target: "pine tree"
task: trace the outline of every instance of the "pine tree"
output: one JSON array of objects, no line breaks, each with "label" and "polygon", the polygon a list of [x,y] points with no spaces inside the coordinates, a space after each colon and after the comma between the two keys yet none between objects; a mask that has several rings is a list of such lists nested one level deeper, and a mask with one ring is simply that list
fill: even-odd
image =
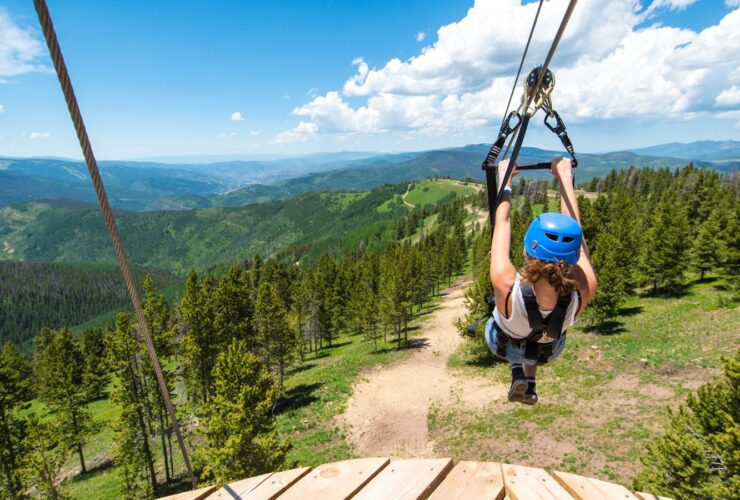
[{"label": "pine tree", "polygon": [[647,452],[642,460],[644,467],[634,483],[636,489],[642,489],[677,498],[735,498],[740,490],[740,403],[740,349],[732,358],[725,360],[724,377],[699,389],[698,393],[689,397],[685,406],[669,413],[670,422],[665,434],[647,448]]},{"label": "pine tree", "polygon": [[648,233],[643,263],[646,277],[653,286],[654,292],[660,287],[670,290],[674,290],[682,284],[686,265],[687,251],[689,247],[689,227],[685,210],[678,202],[675,191],[669,190],[662,197],[653,214],[651,227]]},{"label": "pine tree", "polygon": [[720,229],[720,220],[718,211],[714,210],[706,221],[700,224],[691,249],[692,267],[700,273],[700,279],[704,279],[705,274],[719,266],[721,262],[722,252]]},{"label": "pine tree", "polygon": [[271,376],[256,357],[247,351],[244,342],[233,339],[226,351],[219,355],[213,372],[214,378],[214,393],[203,409],[203,415],[197,432],[204,437],[204,444],[196,451],[199,461],[204,465],[203,474],[206,479],[212,478],[220,485],[232,480],[253,476],[278,469],[284,464],[289,444],[280,439],[271,414],[275,393],[275,387]]},{"label": "pine tree", "polygon": [[82,448],[86,442],[99,428],[99,423],[93,421],[92,414],[86,407],[87,395],[83,384],[84,376],[84,366],[82,353],[77,339],[69,329],[65,327],[54,334],[53,338],[43,351],[37,353],[40,363],[46,368],[38,381],[41,398],[49,405],[59,423],[61,440],[70,448],[75,449],[79,457],[82,473],[87,472]]},{"label": "pine tree", "polygon": [[592,260],[595,271],[599,279],[599,287],[594,297],[586,310],[588,317],[592,323],[602,326],[606,320],[615,316],[626,298],[624,281],[626,270],[618,264],[620,253],[620,236],[610,231],[606,231],[599,234],[595,246],[597,250],[592,253]]},{"label": "pine tree", "polygon": [[[152,422],[156,423],[161,444],[165,469],[165,478],[168,483],[173,478],[174,468],[172,449],[172,429],[166,406],[148,353],[140,342],[139,347],[141,351],[139,357],[141,362],[142,378],[141,384],[144,398],[144,405],[151,429]],[[142,304],[145,318],[154,343],[156,352],[161,360],[167,361],[174,355],[175,349],[174,332],[175,334],[173,315],[166,300],[157,290],[150,276],[146,277],[144,284],[145,297]],[[173,392],[172,380],[174,379],[173,372],[167,368],[168,363],[164,362],[161,366],[171,401]]]},{"label": "pine tree", "polygon": [[107,364],[107,355],[105,351],[105,331],[100,328],[84,330],[81,336],[81,349],[83,360],[83,383],[85,395],[87,401],[93,401],[103,396],[107,385],[109,381],[109,370]]},{"label": "pine tree", "polygon": [[190,402],[195,406],[206,401],[211,391],[212,379],[211,373],[218,353],[224,348],[223,339],[218,336],[214,323],[214,316],[212,296],[213,290],[213,281],[209,278],[200,280],[196,272],[191,271],[186,281],[184,292],[178,307],[178,312],[182,334],[180,345],[180,355],[186,389]]},{"label": "pine tree", "polygon": [[143,375],[140,362],[141,346],[138,340],[131,315],[127,313],[121,313],[117,316],[115,329],[107,338],[107,348],[111,365],[117,376],[111,394],[111,400],[121,408],[120,417],[113,423],[114,437],[114,453],[116,461],[120,466],[120,472],[124,490],[128,498],[151,497],[156,486],[156,474],[154,468],[154,460],[148,438],[149,430],[145,415],[145,390],[142,384]]},{"label": "pine tree", "polygon": [[60,443],[59,436],[63,431],[56,422],[41,422],[36,414],[32,414],[28,419],[26,426],[26,436],[24,440],[24,452],[22,473],[28,483],[35,486],[42,497],[57,500],[68,498],[61,490],[61,486],[57,482],[57,478],[68,455],[68,449]]},{"label": "pine tree", "polygon": [[255,311],[255,322],[260,348],[260,352],[264,365],[273,372],[277,374],[277,392],[280,397],[283,387],[283,381],[285,372],[293,360],[297,345],[294,331],[288,324],[287,310],[272,281],[263,278],[259,286]]},{"label": "pine tree", "polygon": [[24,423],[20,413],[28,406],[24,402],[28,398],[30,378],[24,375],[22,355],[12,343],[7,340],[0,351],[0,496],[6,496],[12,498],[18,497],[23,492],[23,483],[20,469],[21,459],[25,452],[23,444],[24,430]]},{"label": "pine tree", "polygon": [[247,340],[248,344],[255,344],[253,327],[254,304],[252,300],[248,274],[238,266],[233,265],[228,270],[226,274],[221,278],[215,291],[214,324],[219,336],[227,341],[234,338]]}]

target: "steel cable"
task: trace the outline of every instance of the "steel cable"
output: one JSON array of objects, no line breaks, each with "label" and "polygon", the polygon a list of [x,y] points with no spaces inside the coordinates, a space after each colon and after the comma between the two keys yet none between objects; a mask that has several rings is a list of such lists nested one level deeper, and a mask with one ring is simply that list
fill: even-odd
[{"label": "steel cable", "polygon": [[49,51],[82,149],[85,160],[116,255],[122,275],[138,320],[139,332],[146,345],[160,390],[173,426],[193,488],[197,487],[186,447],[155,349],[144,315],[142,306],[117,228],[99,170],[83,120],[67,69],[45,0],[34,0],[34,4]]}]

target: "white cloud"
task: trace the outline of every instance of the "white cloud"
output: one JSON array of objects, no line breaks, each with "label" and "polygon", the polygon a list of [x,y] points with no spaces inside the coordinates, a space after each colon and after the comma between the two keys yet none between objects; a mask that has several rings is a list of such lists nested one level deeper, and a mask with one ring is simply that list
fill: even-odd
[{"label": "white cloud", "polygon": [[0,105],[0,113],[3,113],[5,110],[3,105]]},{"label": "white cloud", "polygon": [[260,135],[261,133],[261,131],[259,130],[253,130],[249,132],[251,136],[255,136],[255,137]]},{"label": "white cloud", "polygon": [[[36,61],[44,54],[44,46],[30,29],[19,26],[13,19],[5,8],[0,7],[0,76],[13,76],[36,71],[46,71],[45,67]],[[5,79],[0,79],[0,83],[7,83]]]},{"label": "white cloud", "polygon": [[293,142],[304,142],[317,133],[317,126],[315,123],[305,122],[301,122],[292,130],[282,132],[276,135],[273,143],[278,144]]},{"label": "white cloud", "polygon": [[423,42],[426,37],[426,33],[422,31],[418,31],[415,37],[415,38],[417,42]]},{"label": "white cloud", "polygon": [[715,101],[719,105],[723,106],[727,106],[740,105],[740,86],[734,85],[733,86],[720,92]]},{"label": "white cloud", "polygon": [[672,11],[678,11],[686,9],[689,6],[697,2],[699,0],[654,0],[650,5],[646,11],[647,14],[651,13],[656,10],[661,8],[665,8]]},{"label": "white cloud", "polygon": [[28,136],[28,138],[33,140],[41,138],[46,138],[50,136],[50,132],[40,132],[32,131]]},{"label": "white cloud", "polygon": [[312,87],[306,92],[306,96],[311,98],[315,98],[318,94],[318,90],[320,90],[316,87]]},{"label": "white cloud", "polygon": [[284,100],[288,100],[290,99],[290,95],[286,94],[284,96],[283,94],[283,98]]},{"label": "white cloud", "polygon": [[236,112],[232,113],[230,117],[231,121],[244,121],[244,119],[241,113],[242,112]]},{"label": "white cloud", "polygon": [[740,7],[740,0],[725,0],[725,3],[728,8]]},{"label": "white cloud", "polygon": [[235,137],[237,134],[234,132],[226,133],[228,132],[223,132],[218,134],[217,138],[222,139],[227,139]]},{"label": "white cloud", "polygon": [[[499,124],[537,3],[521,4],[521,0],[476,0],[463,19],[439,28],[435,42],[407,60],[391,59],[379,68],[371,68],[361,56],[352,60],[357,72],[346,80],[341,91],[330,91],[293,110],[293,114],[305,120],[285,136],[306,138],[318,134],[376,133],[398,131],[420,134],[439,134]],[[717,24],[699,32],[657,24],[645,26],[646,12],[637,0],[593,0],[578,4],[553,61],[557,83],[552,103],[567,120],[584,121],[612,117],[659,116],[681,120],[718,113],[716,104],[735,107],[731,85],[740,84],[737,62],[740,58],[740,10],[731,11]],[[527,66],[540,62],[549,48],[553,32],[566,8],[567,0],[553,0],[544,4],[530,48]],[[677,10],[691,4],[690,0],[656,1],[651,5]],[[508,22],[491,23],[491,19],[504,19]]]}]

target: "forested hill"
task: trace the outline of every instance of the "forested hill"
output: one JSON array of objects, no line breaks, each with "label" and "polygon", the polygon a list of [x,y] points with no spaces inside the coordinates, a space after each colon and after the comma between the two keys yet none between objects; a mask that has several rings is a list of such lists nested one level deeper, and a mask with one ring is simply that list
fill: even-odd
[{"label": "forested hill", "polygon": [[[100,314],[127,304],[129,299],[118,268],[110,265],[69,265],[41,263],[0,261],[0,346],[8,339],[19,346],[31,340],[42,327],[58,328],[62,326],[79,324]],[[142,284],[146,273],[150,274],[160,287],[165,288],[181,281],[175,276],[166,272],[134,268],[134,277],[138,284]]]},{"label": "forested hill", "polygon": [[[128,210],[160,210],[236,206],[285,198],[310,191],[348,189],[359,190],[431,176],[468,177],[484,179],[480,166],[491,144],[477,144],[462,147],[392,154],[338,153],[244,161],[222,161],[205,164],[167,164],[147,162],[101,162],[101,170],[112,205],[116,208]],[[92,203],[96,201],[84,162],[53,159],[17,159],[0,157],[0,207],[23,201],[68,198]],[[736,141],[703,141],[690,144],[665,144],[637,150],[600,153],[579,153],[587,145],[577,144],[579,162],[578,181],[587,181],[596,176],[606,176],[609,170],[625,168],[633,165],[641,167],[680,167],[690,162],[724,171],[740,167],[740,143]],[[565,153],[560,149],[548,150],[524,146],[520,155],[520,162],[548,161]]]},{"label": "forested hill", "polygon": [[[387,157],[377,161],[363,160],[346,169],[315,173],[288,179],[269,185],[255,184],[223,194],[188,194],[161,198],[150,206],[165,209],[179,209],[236,206],[285,198],[309,191],[339,189],[350,189],[357,190],[368,189],[386,183],[398,183],[431,176],[446,176],[459,179],[466,178],[484,180],[484,173],[481,168],[481,162],[491,148],[487,143],[456,148],[423,152],[415,155]],[[599,154],[578,154],[579,164],[576,173],[579,182],[588,181],[596,177],[605,177],[609,171],[634,166],[659,168],[663,167],[678,168],[687,164],[688,160],[667,156],[654,156],[625,151]],[[524,163],[550,161],[553,157],[562,156],[565,152],[526,147],[521,152],[520,161]],[[736,160],[723,163],[704,161],[700,164],[720,170],[729,170],[740,163]],[[528,176],[538,178],[550,178],[547,172],[529,172]]]},{"label": "forested hill", "polygon": [[[396,227],[399,219],[411,209],[400,200],[408,184],[379,186],[369,192],[337,193],[308,193],[284,200],[233,208],[219,208],[184,211],[115,212],[120,232],[130,261],[135,264],[167,270],[182,274],[191,268],[204,269],[217,264],[244,261],[257,254],[267,257],[283,252],[298,252],[311,260],[325,252],[350,248],[379,248],[396,235]],[[73,261],[114,263],[114,255],[106,230],[97,207],[71,202],[44,201],[26,203],[0,209],[0,258],[5,259],[56,262]],[[457,189],[450,181],[439,180],[448,186],[424,202],[434,204]]]}]

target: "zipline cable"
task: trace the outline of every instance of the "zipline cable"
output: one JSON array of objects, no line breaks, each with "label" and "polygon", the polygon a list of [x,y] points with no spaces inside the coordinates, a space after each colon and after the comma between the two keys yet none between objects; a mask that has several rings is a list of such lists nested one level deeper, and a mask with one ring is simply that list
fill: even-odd
[{"label": "zipline cable", "polygon": [[530,31],[518,68],[513,86],[509,96],[504,115],[503,115],[501,127],[503,126],[508,115],[512,99],[516,89],[524,62],[525,62],[528,51],[537,23],[538,19],[544,0],[540,0]]},{"label": "zipline cable", "polygon": [[[540,0],[529,34],[517,71],[515,79],[508,100],[502,120],[501,128],[505,125],[508,116],[511,103],[526,57],[537,23],[538,19],[544,0]],[[495,167],[486,169],[487,186],[496,186],[496,172]],[[490,193],[488,197],[489,207],[489,217],[492,229],[493,228],[495,217],[495,207],[492,203],[493,198]],[[513,140],[518,133],[520,122],[514,130],[514,134],[506,149],[505,157]],[[494,152],[495,146],[492,147],[488,154],[489,158]]]},{"label": "zipline cable", "polygon": [[100,206],[130,298],[138,319],[139,331],[145,342],[160,390],[176,435],[193,489],[197,484],[177,418],[146,321],[141,303],[118,231],[103,183],[67,69],[45,0],[34,0],[34,4],[50,53],[83,153]]},{"label": "zipline cable", "polygon": [[[521,123],[524,124],[525,120],[530,115],[529,110],[532,101],[539,92],[544,78],[547,73],[549,65],[553,57],[578,0],[570,0],[570,1],[546,58],[540,70],[536,83],[523,102],[523,117]],[[491,216],[492,229],[495,221],[495,211],[503,197],[504,189],[510,177],[521,148],[523,140],[523,130],[519,126],[520,130],[508,166],[501,183],[501,187],[498,191],[494,207],[494,212]],[[487,178],[489,169],[493,171],[495,177],[495,165],[487,169]],[[489,206],[491,205],[489,198]]]}]

